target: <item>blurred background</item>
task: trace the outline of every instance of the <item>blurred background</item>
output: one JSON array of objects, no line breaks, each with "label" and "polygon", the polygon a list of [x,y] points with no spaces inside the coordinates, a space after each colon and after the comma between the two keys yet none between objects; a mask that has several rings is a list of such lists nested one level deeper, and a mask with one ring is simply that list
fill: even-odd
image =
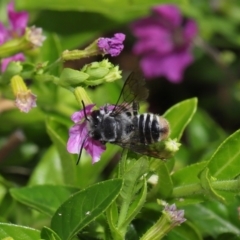
[{"label": "blurred background", "polygon": [[[29,15],[29,26],[35,25],[42,28],[47,39],[37,53],[27,55],[27,62],[34,64],[46,62],[50,64],[57,60],[64,50],[82,49],[99,37],[111,37],[116,33],[120,32],[125,34],[124,49],[118,57],[108,57],[112,63],[120,66],[124,80],[131,71],[140,71],[145,75],[141,64],[144,54],[135,54],[133,48],[139,40],[132,28],[133,23],[144,18],[155,17],[151,7],[163,4],[173,4],[179,11],[181,18],[179,29],[184,29],[185,23],[190,19],[196,22],[197,31],[188,47],[193,60],[184,69],[179,80],[174,82],[166,76],[161,75],[150,78],[145,76],[150,95],[143,107],[148,111],[162,115],[171,106],[181,101],[194,97],[198,97],[198,109],[186,130],[181,141],[182,147],[176,156],[176,169],[198,161],[207,160],[219,144],[230,134],[240,128],[240,0],[213,0],[205,1],[191,0],[177,1],[133,0],[111,1],[99,0],[94,2],[85,0],[72,1],[62,0],[42,1],[15,0],[15,8],[19,11],[27,11]],[[73,125],[69,117],[80,108],[72,93],[49,82],[44,82],[35,81],[34,77],[27,80],[28,85],[37,96],[37,108],[32,109],[29,113],[21,113],[18,109],[2,107],[0,114],[0,172],[4,187],[0,185],[0,197],[6,201],[6,182],[12,186],[17,185],[48,183],[64,183],[62,176],[57,174],[63,170],[59,166],[59,156],[52,142],[51,123],[46,123],[50,118],[57,120],[59,124],[56,128],[66,141],[68,136],[68,128]],[[99,106],[108,103],[114,103],[118,97],[122,84],[122,80],[97,87],[89,88],[88,92],[93,101]],[[108,146],[109,152],[103,156],[104,160],[99,172],[105,171],[111,159],[119,158],[120,148],[113,146]],[[64,66],[80,70],[84,64],[104,59],[98,56],[80,60],[64,62]],[[1,105],[5,104],[4,100],[15,100],[10,87],[1,83],[0,87]],[[0,20],[4,25],[8,25],[8,17],[6,9],[7,0],[0,0]],[[100,174],[96,177],[90,177],[89,181],[81,182],[79,186],[85,186],[99,179],[103,179],[105,175]],[[52,70],[49,74],[60,76],[61,66]],[[83,164],[90,164],[88,155],[83,154]],[[0,211],[7,206],[3,203]],[[28,70],[25,65],[24,72]],[[93,173],[94,169],[88,172]]]}]

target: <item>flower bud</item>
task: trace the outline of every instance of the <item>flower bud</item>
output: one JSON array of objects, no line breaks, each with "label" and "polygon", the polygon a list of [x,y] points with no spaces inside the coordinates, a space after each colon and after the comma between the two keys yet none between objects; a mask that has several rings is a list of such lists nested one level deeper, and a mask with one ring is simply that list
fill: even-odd
[{"label": "flower bud", "polygon": [[81,71],[75,70],[68,68],[64,68],[61,74],[58,84],[63,87],[72,87],[81,85],[89,76],[89,75]]},{"label": "flower bud", "polygon": [[85,65],[82,69],[81,71],[85,72],[85,73],[89,74],[89,77],[86,79],[85,84],[89,86],[95,86],[101,84],[105,82],[112,82],[116,80],[121,79],[121,71],[120,71],[118,66],[115,66],[112,64],[106,59],[105,59],[100,62],[94,62],[90,64]]},{"label": "flower bud", "polygon": [[82,109],[83,107],[82,103],[83,101],[86,106],[89,105],[93,104],[90,98],[84,88],[80,87],[76,87],[78,88],[75,88],[74,93],[76,98],[78,102]]},{"label": "flower bud", "polygon": [[36,95],[33,94],[30,89],[28,89],[25,83],[22,78],[18,75],[16,75],[11,78],[11,84],[12,90],[16,98],[15,103],[17,107],[18,107],[20,111],[27,113],[34,107],[36,107]]},{"label": "flower bud", "polygon": [[113,57],[117,56],[120,54],[124,47],[123,42],[125,39],[125,35],[121,33],[117,33],[111,38],[100,38],[96,40],[93,42],[83,50],[71,50],[73,51],[66,50],[63,52],[61,57],[63,61],[71,60],[75,60],[92,56],[109,54]]}]

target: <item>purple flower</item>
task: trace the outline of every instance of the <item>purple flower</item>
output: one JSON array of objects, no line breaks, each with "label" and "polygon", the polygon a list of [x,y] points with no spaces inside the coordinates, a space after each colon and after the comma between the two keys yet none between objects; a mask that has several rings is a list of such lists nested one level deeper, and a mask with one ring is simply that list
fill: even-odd
[{"label": "purple flower", "polygon": [[[10,28],[6,28],[0,21],[0,45],[1,45],[10,39],[22,36],[24,33],[27,26],[28,18],[28,13],[24,11],[18,12],[17,13],[14,9],[14,2],[12,1],[7,5],[9,24],[10,22]],[[7,65],[12,61],[24,61],[25,59],[23,54],[19,53],[17,54],[12,56],[1,60],[1,70],[2,72],[6,70]]]},{"label": "purple flower", "polygon": [[97,44],[99,48],[103,53],[104,54],[109,54],[113,57],[117,56],[120,54],[124,47],[123,42],[125,39],[125,35],[121,33],[117,33],[113,35],[115,36],[111,38],[99,38]]},{"label": "purple flower", "polygon": [[157,6],[152,9],[153,14],[151,16],[138,20],[131,25],[133,33],[138,39],[133,49],[134,54],[141,56],[140,64],[145,76],[150,79],[161,76],[167,77],[170,81],[175,83],[181,81],[185,68],[192,63],[193,59],[191,52],[192,41],[197,33],[197,24],[192,20],[184,20],[178,8],[173,5],[160,5],[162,6]]},{"label": "purple flower", "polygon": [[11,78],[11,86],[14,94],[16,98],[15,103],[15,104],[19,109],[22,112],[28,113],[32,108],[37,106],[36,103],[36,95],[33,94],[30,89],[28,89],[24,81],[21,76],[17,75],[16,75]]},{"label": "purple flower", "polygon": [[21,36],[24,34],[26,26],[27,26],[28,18],[28,14],[26,11],[16,12],[14,7],[14,3],[13,1],[9,3],[7,7],[8,11],[9,22],[10,22],[11,27],[9,31],[12,36]]},{"label": "purple flower", "polygon": [[[98,141],[93,139],[89,136],[89,133],[87,125],[87,120],[85,119],[84,110],[83,110],[76,112],[72,115],[71,119],[75,124],[74,126],[70,128],[69,135],[68,143],[67,144],[67,148],[68,152],[73,153],[79,154],[80,153],[80,149],[83,145],[83,147],[92,158],[92,163],[98,162],[100,159],[101,154],[105,151],[106,147]],[[92,109],[96,105],[92,104],[85,107],[85,112],[87,116],[91,115]]]},{"label": "purple flower", "polygon": [[181,224],[187,220],[184,217],[184,210],[177,210],[176,205],[174,204],[171,205],[167,204],[166,205],[164,209],[164,211],[168,216],[171,222],[172,227],[177,226]]}]

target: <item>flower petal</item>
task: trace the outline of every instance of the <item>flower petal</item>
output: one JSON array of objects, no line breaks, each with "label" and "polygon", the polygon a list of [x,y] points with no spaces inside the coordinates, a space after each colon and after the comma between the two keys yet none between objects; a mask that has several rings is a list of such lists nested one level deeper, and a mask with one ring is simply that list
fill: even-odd
[{"label": "flower petal", "polygon": [[23,35],[26,27],[27,27],[28,18],[29,16],[27,12],[26,11],[16,12],[15,10],[14,3],[12,0],[8,5],[7,7],[8,11],[9,20],[12,27],[12,30],[20,35]]},{"label": "flower petal", "polygon": [[9,35],[8,31],[0,21],[0,45],[2,45],[6,40],[7,42],[8,37],[9,39]]},{"label": "flower petal", "polygon": [[181,81],[183,77],[183,73],[186,67],[192,62],[193,58],[191,54],[187,51],[183,51],[181,52],[175,53],[163,56],[156,54],[152,54],[144,57],[141,62],[141,66],[146,77],[149,78],[153,78],[157,77],[164,76],[170,81],[174,83],[180,82]]},{"label": "flower petal", "polygon": [[191,42],[197,34],[198,32],[198,27],[195,21],[193,20],[188,20],[185,24],[183,31],[184,35],[185,38],[187,42]]},{"label": "flower petal", "polygon": [[136,44],[134,45],[133,52],[137,55],[139,55],[151,52],[156,52],[164,54],[169,52],[173,50],[174,46],[174,44],[171,38],[171,35],[169,31],[165,31],[165,29],[158,27],[158,28],[150,26],[146,29],[141,29],[150,36],[142,39],[140,38]]},{"label": "flower petal", "polygon": [[120,54],[124,47],[123,42],[125,39],[125,35],[121,33],[117,33],[113,35],[115,36],[111,38],[99,38],[97,44],[100,50],[105,54],[109,54],[113,57],[117,56]]},{"label": "flower petal", "polygon": [[36,103],[36,95],[35,95],[30,91],[32,90],[28,90],[25,92],[21,92],[17,94],[17,97],[15,101],[16,106],[18,107],[20,111],[27,113],[32,109],[32,108],[37,106]]},{"label": "flower petal", "polygon": [[92,156],[92,162],[93,164],[99,161],[102,153],[106,150],[106,146],[100,143],[100,142],[93,139],[89,138],[88,144],[85,147],[86,151]]},{"label": "flower petal", "polygon": [[174,5],[161,5],[154,7],[152,10],[161,21],[160,23],[165,24],[163,25],[168,25],[169,27],[173,26],[174,27],[180,26],[180,25],[182,21],[182,17],[179,8]]},{"label": "flower petal", "polygon": [[82,146],[83,142],[85,139],[88,133],[85,121],[84,123],[80,124],[77,124],[70,128],[69,133],[69,138],[67,144],[67,148],[68,152],[73,153],[79,154],[77,153],[79,153]]},{"label": "flower petal", "polygon": [[[81,110],[77,112],[76,112],[71,116],[71,120],[75,123],[81,122],[84,118],[85,119],[84,109],[82,110]],[[95,105],[96,104],[91,104],[86,106],[85,107],[85,111],[86,115],[90,115],[92,111],[92,109]]]}]

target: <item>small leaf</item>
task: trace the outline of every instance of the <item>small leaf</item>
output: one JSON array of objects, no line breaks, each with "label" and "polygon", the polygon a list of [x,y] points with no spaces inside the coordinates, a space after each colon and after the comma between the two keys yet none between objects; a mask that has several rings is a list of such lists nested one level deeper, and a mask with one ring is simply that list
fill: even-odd
[{"label": "small leaf", "polygon": [[[227,216],[222,216],[216,212],[212,210],[212,208],[208,206],[208,204],[196,204],[195,205],[191,205],[185,206],[185,216],[187,219],[192,221],[198,228],[202,233],[204,235],[209,235],[215,238],[220,234],[223,233],[233,233],[237,235],[240,235],[240,231],[239,227],[236,226],[231,223],[226,217]],[[214,206],[215,205],[219,203],[213,202]]]},{"label": "small leaf", "polygon": [[110,180],[98,183],[83,190],[71,196],[67,201],[63,203],[55,213],[52,219],[51,228],[62,238],[60,239],[68,240],[72,239],[80,230],[88,224],[95,219],[108,208],[111,203],[115,200],[119,193],[122,187],[122,180],[118,179]]},{"label": "small leaf", "polygon": [[130,206],[124,223],[123,228],[127,227],[140,211],[142,208],[146,200],[147,192],[147,182],[145,178],[143,180],[143,186],[140,193],[136,196],[136,198]]},{"label": "small leaf", "polygon": [[65,201],[74,193],[78,190],[75,188],[63,186],[39,185],[37,186],[28,187],[18,188],[20,189],[14,188],[10,189],[10,192],[13,198],[22,203],[37,210],[46,214],[50,216],[52,216],[60,205]]},{"label": "small leaf", "polygon": [[197,106],[197,98],[193,98],[186,100],[179,103],[173,106],[169,109],[166,112],[163,116],[169,121],[171,133],[170,134],[170,138],[174,139],[175,138],[180,139],[184,130],[187,125],[191,120],[196,110]]},{"label": "small leaf", "polygon": [[40,231],[38,230],[27,227],[25,227],[17,225],[5,223],[0,223],[0,239],[11,238],[15,240],[40,240]]},{"label": "small leaf", "polygon": [[43,227],[42,231],[41,232],[41,238],[45,240],[61,240],[61,238],[51,229],[47,227]]},{"label": "small leaf", "polygon": [[[167,164],[160,164],[156,172],[158,174],[156,175],[152,175],[152,177],[157,177],[157,183],[155,183],[154,184],[152,188],[149,192],[148,195],[148,199],[154,200],[157,198],[161,198],[165,199],[169,197],[171,194],[173,189],[173,185],[171,177],[168,169],[166,165]],[[154,181],[155,182],[155,178]]]},{"label": "small leaf", "polygon": [[177,171],[172,174],[172,179],[174,187],[190,184],[197,183],[199,182],[198,174],[207,166],[207,162],[199,162],[201,163],[196,163],[189,166],[183,168]]},{"label": "small leaf", "polygon": [[228,179],[232,179],[239,175],[240,173],[239,163],[240,161],[240,130],[238,130],[226,139],[218,148],[215,152],[210,160],[209,159],[208,167],[210,171],[211,176],[224,180]]},{"label": "small leaf", "polygon": [[211,178],[210,174],[209,173],[209,169],[207,168],[205,168],[200,174],[201,185],[205,191],[205,195],[221,202],[224,203],[225,201],[224,197],[223,197],[216,192],[212,187],[210,178]]},{"label": "small leaf", "polygon": [[48,133],[53,142],[56,146],[60,155],[62,168],[63,170],[64,183],[68,185],[77,185],[77,178],[76,171],[75,160],[72,154],[68,153],[67,148],[66,150],[67,136],[67,131],[66,127],[56,120],[55,118],[51,117],[52,118],[48,118],[46,124]]},{"label": "small leaf", "polygon": [[106,215],[108,223],[111,233],[113,239],[121,239],[121,234],[117,228],[116,226],[118,218],[118,208],[116,202],[113,202],[107,210],[106,213]]},{"label": "small leaf", "polygon": [[28,186],[38,185],[49,184],[64,185],[64,178],[63,174],[64,170],[62,168],[61,160],[56,148],[55,145],[51,145],[45,152],[35,168],[32,173],[28,183]]},{"label": "small leaf", "polygon": [[121,196],[123,199],[122,204],[120,208],[120,210],[118,222],[118,227],[119,231],[123,233],[126,232],[126,227],[125,221],[126,221],[130,205],[138,192],[142,187],[142,182],[139,182],[139,178],[142,177],[143,174],[147,173],[149,167],[149,163],[145,156],[140,158],[133,165],[131,162],[131,165],[129,169],[124,173],[123,178],[124,182],[122,191],[121,192]]},{"label": "small leaf", "polygon": [[199,231],[191,222],[187,221],[187,222],[180,226],[175,228],[170,232],[168,234],[164,239],[167,240],[201,240],[203,239],[200,232]]}]

